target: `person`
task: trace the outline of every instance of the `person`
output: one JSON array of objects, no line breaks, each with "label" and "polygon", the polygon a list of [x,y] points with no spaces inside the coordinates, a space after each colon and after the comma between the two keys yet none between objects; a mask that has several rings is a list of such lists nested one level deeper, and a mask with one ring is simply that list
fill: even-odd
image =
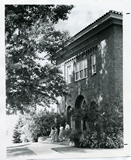
[{"label": "person", "polygon": [[66,123],[65,125],[65,129],[66,131],[70,130],[70,128],[69,124]]},{"label": "person", "polygon": [[56,126],[55,128],[54,141],[57,142],[58,140],[58,130]]},{"label": "person", "polygon": [[49,136],[51,137],[51,142],[54,142],[55,134],[55,130],[54,126],[51,128],[51,132]]},{"label": "person", "polygon": [[65,138],[66,140],[69,136],[70,132],[70,128],[69,124],[65,123]]},{"label": "person", "polygon": [[59,135],[59,141],[62,141],[63,139],[63,134],[64,128],[61,124],[60,126],[60,130]]}]

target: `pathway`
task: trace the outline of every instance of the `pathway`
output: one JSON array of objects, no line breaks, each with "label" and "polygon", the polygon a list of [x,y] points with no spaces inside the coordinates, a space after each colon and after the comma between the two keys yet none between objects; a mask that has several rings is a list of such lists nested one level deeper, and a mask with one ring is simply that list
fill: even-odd
[{"label": "pathway", "polygon": [[[131,154],[127,148],[126,146],[124,149],[89,149],[85,148],[83,149],[81,148],[71,147],[67,145],[54,144],[42,142],[36,143],[15,144],[11,145],[13,146],[7,147],[7,158],[12,159],[28,159],[32,160],[43,159],[57,158],[93,158],[98,157],[96,158],[104,157],[102,158],[111,157],[118,157],[118,160],[124,160],[119,157],[126,157],[126,160],[127,160],[127,157],[131,156]],[[98,158],[97,160],[99,160]]]}]

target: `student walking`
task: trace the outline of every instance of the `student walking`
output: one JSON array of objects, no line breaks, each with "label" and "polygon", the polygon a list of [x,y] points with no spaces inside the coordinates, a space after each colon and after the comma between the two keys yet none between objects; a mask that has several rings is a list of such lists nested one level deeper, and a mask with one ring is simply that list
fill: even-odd
[{"label": "student walking", "polygon": [[55,126],[55,130],[54,139],[55,142],[58,142],[58,130]]},{"label": "student walking", "polygon": [[51,137],[51,142],[54,142],[55,140],[55,128],[53,126],[51,129],[51,132],[49,136]]},{"label": "student walking", "polygon": [[60,128],[59,137],[59,141],[62,141],[63,140],[63,136],[64,128],[61,124]]}]

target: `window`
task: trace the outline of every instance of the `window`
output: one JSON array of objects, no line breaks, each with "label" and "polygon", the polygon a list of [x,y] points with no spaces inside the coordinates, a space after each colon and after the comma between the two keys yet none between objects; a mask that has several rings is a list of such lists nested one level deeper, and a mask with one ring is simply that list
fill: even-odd
[{"label": "window", "polygon": [[79,78],[79,63],[76,63],[75,70],[75,79],[78,80]]},{"label": "window", "polygon": [[91,57],[91,69],[92,75],[96,73],[96,54],[93,54]]},{"label": "window", "polygon": [[80,70],[80,79],[84,78],[83,77],[83,68],[84,66],[83,61],[78,62],[80,63],[80,68],[79,66]]},{"label": "window", "polygon": [[84,59],[84,77],[85,77],[89,76],[87,74],[87,59]]},{"label": "window", "polygon": [[83,79],[83,78],[87,77],[87,59],[84,59],[80,61],[75,64],[75,80]]},{"label": "window", "polygon": [[68,65],[67,68],[67,83],[71,83],[71,65]]}]

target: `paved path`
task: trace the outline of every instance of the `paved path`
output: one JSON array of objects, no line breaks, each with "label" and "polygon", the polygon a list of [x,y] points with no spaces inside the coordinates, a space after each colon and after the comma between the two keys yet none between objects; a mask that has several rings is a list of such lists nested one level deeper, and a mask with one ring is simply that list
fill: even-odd
[{"label": "paved path", "polygon": [[[99,160],[103,158],[99,158],[101,157],[105,158],[104,159],[108,157],[117,157],[117,160],[123,160],[123,156],[125,160],[128,160],[131,155],[131,154],[129,151],[129,149],[125,149],[128,147],[126,147],[123,149],[84,149],[80,148],[70,147],[66,145],[54,144],[48,144],[41,142],[37,143],[15,144],[11,145],[13,146],[7,147],[7,158],[10,160],[15,160],[15,159],[19,160],[25,158],[23,159],[32,160],[46,159],[55,158],[88,158],[92,160],[96,157],[98,158],[95,160]],[[113,159],[107,158],[111,160]],[[120,158],[121,156],[122,158]]]}]

